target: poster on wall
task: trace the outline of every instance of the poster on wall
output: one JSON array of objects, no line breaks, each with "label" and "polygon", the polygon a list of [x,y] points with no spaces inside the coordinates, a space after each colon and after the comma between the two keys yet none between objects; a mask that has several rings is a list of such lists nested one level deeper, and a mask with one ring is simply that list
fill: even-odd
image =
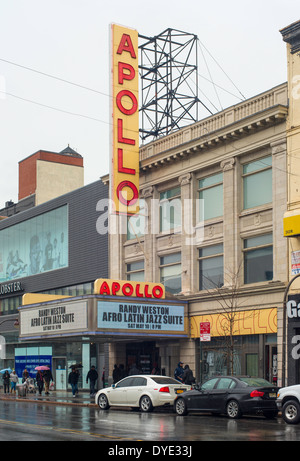
[{"label": "poster on wall", "polygon": [[300,251],[293,251],[291,254],[291,271],[292,275],[296,275],[300,273]]},{"label": "poster on wall", "polygon": [[19,378],[21,378],[24,370],[26,369],[28,371],[31,378],[35,378],[37,373],[38,372],[34,369],[38,366],[46,366],[51,369],[52,360],[52,356],[30,355],[22,356],[15,356],[15,370]]},{"label": "poster on wall", "polygon": [[14,225],[0,231],[0,282],[4,282],[33,275],[68,266],[68,205],[64,206]]}]

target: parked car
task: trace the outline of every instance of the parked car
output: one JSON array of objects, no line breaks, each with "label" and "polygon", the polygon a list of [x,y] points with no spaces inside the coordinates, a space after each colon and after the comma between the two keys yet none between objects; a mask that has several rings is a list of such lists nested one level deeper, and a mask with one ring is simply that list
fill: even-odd
[{"label": "parked car", "polygon": [[297,424],[300,420],[300,385],[294,385],[280,388],[277,395],[277,399],[276,403],[277,403],[278,410],[282,412],[282,417],[286,423],[291,424]]},{"label": "parked car", "polygon": [[278,412],[276,401],[278,388],[262,378],[227,376],[218,376],[210,379],[200,386],[197,386],[192,390],[176,397],[174,404],[176,413],[181,416],[185,415],[189,412],[207,412],[217,414],[226,414],[229,418],[234,419],[240,418],[244,414],[262,414],[267,418],[273,418],[277,416]]},{"label": "parked car", "polygon": [[173,405],[175,397],[191,389],[191,385],[184,385],[171,377],[158,375],[135,375],[126,377],[110,387],[101,389],[96,393],[95,402],[101,409],[105,410],[112,406],[126,406],[134,408],[139,408],[143,412],[150,412],[155,407],[166,405]]}]

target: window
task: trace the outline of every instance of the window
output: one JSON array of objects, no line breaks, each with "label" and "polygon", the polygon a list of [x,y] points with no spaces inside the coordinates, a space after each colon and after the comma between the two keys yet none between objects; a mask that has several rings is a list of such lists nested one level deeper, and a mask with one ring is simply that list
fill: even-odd
[{"label": "window", "polygon": [[265,234],[258,236],[249,238],[244,240],[244,283],[252,283],[270,280],[273,278],[273,255],[272,234]]},{"label": "window", "polygon": [[235,387],[236,387],[236,385],[235,381],[229,378],[221,378],[218,383],[216,388],[219,389],[231,389]]},{"label": "window", "polygon": [[181,192],[180,187],[177,187],[161,193],[160,194],[160,232],[169,231],[177,227],[181,226]]},{"label": "window", "polygon": [[140,282],[144,282],[144,259],[140,261],[133,262],[131,263],[126,265],[127,280]]},{"label": "window", "polygon": [[217,244],[199,249],[199,290],[210,289],[220,287],[222,287],[224,283],[223,258],[223,244]]},{"label": "window", "polygon": [[127,239],[130,240],[135,239],[144,235],[145,233],[146,218],[145,213],[146,212],[145,207],[145,200],[140,198],[139,203],[139,212],[136,214],[128,217],[127,222]]},{"label": "window", "polygon": [[243,187],[244,209],[248,209],[254,207],[266,204],[272,202],[272,157],[268,156],[259,160],[243,165]]},{"label": "window", "polygon": [[205,382],[205,383],[201,385],[201,389],[208,390],[209,390],[213,389],[219,378],[217,377],[218,378],[213,378]]},{"label": "window", "polygon": [[129,387],[133,385],[134,379],[133,377],[128,377],[118,382],[115,387],[118,388]]},{"label": "window", "polygon": [[146,386],[147,384],[147,379],[142,377],[135,377],[132,382],[131,386]]},{"label": "window", "polygon": [[199,196],[199,220],[201,221],[223,216],[223,173],[219,173],[199,180],[199,190],[198,188]]},{"label": "window", "polygon": [[181,290],[181,253],[175,253],[167,256],[160,257],[160,282],[164,284],[165,290],[171,293],[179,293]]}]

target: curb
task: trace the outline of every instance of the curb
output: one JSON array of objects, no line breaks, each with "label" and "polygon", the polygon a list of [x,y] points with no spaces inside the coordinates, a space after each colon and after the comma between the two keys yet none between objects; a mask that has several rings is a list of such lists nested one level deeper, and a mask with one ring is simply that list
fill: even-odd
[{"label": "curb", "polygon": [[87,407],[98,408],[97,404],[91,403],[77,402],[73,402],[50,400],[34,399],[18,397],[14,398],[7,398],[0,396],[0,401],[11,402],[21,402],[34,403],[38,403],[54,405],[59,405],[76,406]]}]

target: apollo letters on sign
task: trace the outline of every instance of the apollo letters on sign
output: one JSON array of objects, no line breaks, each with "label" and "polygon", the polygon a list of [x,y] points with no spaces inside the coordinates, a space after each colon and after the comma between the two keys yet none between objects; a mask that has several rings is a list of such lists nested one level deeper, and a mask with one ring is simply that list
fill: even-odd
[{"label": "apollo letters on sign", "polygon": [[138,31],[113,24],[112,23],[111,28],[112,47],[111,45],[112,60],[112,141],[111,146],[112,152],[111,159],[110,182],[110,192],[115,208],[114,212],[118,214],[134,214],[138,212],[139,186],[139,122],[138,99]]}]

